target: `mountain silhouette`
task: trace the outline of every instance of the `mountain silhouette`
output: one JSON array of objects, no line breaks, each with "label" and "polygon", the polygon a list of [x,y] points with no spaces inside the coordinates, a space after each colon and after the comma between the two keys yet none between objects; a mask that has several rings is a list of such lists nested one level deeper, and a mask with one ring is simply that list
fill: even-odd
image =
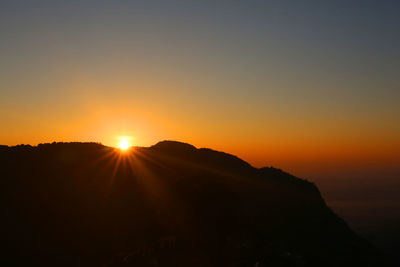
[{"label": "mountain silhouette", "polygon": [[379,251],[352,231],[347,224],[327,207],[317,187],[313,184],[272,167],[258,169],[232,155],[173,141],[164,141],[150,147],[137,147],[124,151],[94,143],[63,143],[41,144],[35,147],[26,145],[0,147],[2,218],[0,222],[3,247],[2,266],[244,266],[385,266],[385,262]]}]

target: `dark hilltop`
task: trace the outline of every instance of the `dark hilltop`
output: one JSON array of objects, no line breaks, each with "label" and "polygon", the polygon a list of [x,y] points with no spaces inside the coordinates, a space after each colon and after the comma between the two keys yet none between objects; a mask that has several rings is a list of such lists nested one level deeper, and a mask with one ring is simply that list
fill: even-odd
[{"label": "dark hilltop", "polygon": [[198,149],[191,145],[172,141],[164,141],[147,148],[138,147],[123,151],[94,143],[63,143],[41,144],[35,147],[24,145],[10,147],[0,146],[0,157],[2,209],[1,232],[3,247],[0,261],[2,266],[199,266],[247,266],[251,267],[274,266],[388,266],[380,252],[350,229],[347,224],[326,205],[317,187],[313,184],[272,167],[257,169],[237,157],[209,149]]}]

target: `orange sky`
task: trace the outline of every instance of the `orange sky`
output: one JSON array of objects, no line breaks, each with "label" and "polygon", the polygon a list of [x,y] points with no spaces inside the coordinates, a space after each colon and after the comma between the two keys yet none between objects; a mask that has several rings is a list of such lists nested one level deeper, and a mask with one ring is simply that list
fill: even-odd
[{"label": "orange sky", "polygon": [[215,4],[208,1],[153,5],[146,3],[93,3],[72,0],[18,4],[7,3],[0,9],[0,33],[3,40],[0,44],[0,144],[13,145],[60,141],[93,141],[116,147],[120,136],[130,136],[133,145],[148,146],[165,139],[188,142],[198,147],[208,147],[237,155],[257,167],[273,165],[303,177],[328,176],[335,170],[398,169],[400,165],[400,111],[399,48],[400,44],[398,6],[371,4],[350,8],[351,4],[333,3],[329,5],[315,4],[312,9],[301,4],[273,3],[243,3],[236,5]]}]

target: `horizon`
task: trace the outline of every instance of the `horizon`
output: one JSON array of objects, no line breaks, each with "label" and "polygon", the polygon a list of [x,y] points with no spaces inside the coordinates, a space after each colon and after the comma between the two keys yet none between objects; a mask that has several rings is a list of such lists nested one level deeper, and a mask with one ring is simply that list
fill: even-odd
[{"label": "horizon", "polygon": [[198,1],[160,0],[148,1],[40,0],[22,1],[3,1],[0,5],[0,123],[0,145],[13,146],[24,144],[36,146],[42,143],[63,142],[97,142],[105,146],[123,149],[131,147],[149,147],[163,140],[176,140],[201,148],[209,148],[237,156],[256,168],[272,166],[316,184],[329,205],[356,229],[369,237],[376,233],[400,220],[400,215],[397,211],[400,206],[400,49],[400,1],[333,1],[328,3],[320,1]]},{"label": "horizon", "polygon": [[60,141],[84,140],[97,141],[110,146],[115,145],[119,136],[129,136],[136,145],[147,146],[161,139],[174,139],[202,146],[208,146],[237,154],[258,167],[268,161],[285,167],[296,166],[308,162],[320,164],[322,159],[344,165],[350,161],[359,166],[361,161],[379,165],[383,168],[400,163],[400,127],[398,123],[400,91],[398,87],[399,50],[400,40],[397,30],[400,26],[400,4],[393,2],[360,4],[341,2],[326,4],[315,2],[311,5],[296,3],[254,2],[229,5],[223,2],[216,4],[206,1],[199,3],[166,2],[142,3],[95,3],[91,1],[48,2],[36,0],[34,5],[24,2],[3,4],[0,15],[3,42],[0,49],[3,60],[0,64],[1,74],[0,123],[8,130],[0,132],[0,143],[10,145],[21,143],[35,144],[49,140]]}]

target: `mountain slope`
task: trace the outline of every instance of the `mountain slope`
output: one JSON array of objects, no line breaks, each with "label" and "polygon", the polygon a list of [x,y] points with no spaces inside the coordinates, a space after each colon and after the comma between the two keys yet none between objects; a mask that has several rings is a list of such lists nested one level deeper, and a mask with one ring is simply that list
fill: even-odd
[{"label": "mountain slope", "polygon": [[2,261],[8,265],[73,266],[384,266],[384,262],[379,252],[350,230],[345,222],[339,218],[327,207],[315,185],[274,168],[256,169],[235,156],[209,149],[199,149],[187,144],[165,140],[149,148],[137,148],[125,152],[93,143],[63,143],[43,144],[36,147],[26,146],[0,147],[1,192],[4,218],[0,225],[6,249]]}]

